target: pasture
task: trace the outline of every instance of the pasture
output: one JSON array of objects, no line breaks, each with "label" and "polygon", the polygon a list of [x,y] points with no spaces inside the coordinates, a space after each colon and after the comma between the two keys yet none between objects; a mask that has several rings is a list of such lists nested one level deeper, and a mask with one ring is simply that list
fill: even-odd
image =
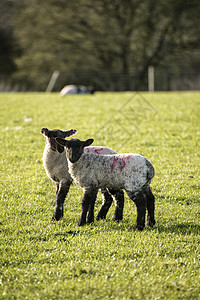
[{"label": "pasture", "polygon": [[[60,97],[60,94],[28,93],[10,93],[0,94],[1,162],[0,182],[1,186],[0,217],[0,299],[143,299],[200,299],[200,205],[200,96],[200,92],[141,93],[128,92],[124,93],[97,93],[93,95],[85,95]],[[65,201],[64,216],[59,222],[50,222],[55,206],[55,187],[46,174],[42,164],[42,156],[46,139],[40,132],[42,127],[79,130],[76,137],[81,139],[95,138],[94,145],[105,145],[119,152],[130,152],[142,154],[154,164],[156,174],[152,182],[152,189],[156,199],[155,217],[157,222],[154,228],[145,227],[144,231],[140,232],[134,230],[136,219],[136,206],[126,195],[123,222],[113,224],[114,204],[110,209],[106,220],[97,221],[92,225],[78,227],[78,221],[81,211],[82,190],[73,184]],[[99,192],[95,209],[95,216],[99,210],[102,200]]]}]

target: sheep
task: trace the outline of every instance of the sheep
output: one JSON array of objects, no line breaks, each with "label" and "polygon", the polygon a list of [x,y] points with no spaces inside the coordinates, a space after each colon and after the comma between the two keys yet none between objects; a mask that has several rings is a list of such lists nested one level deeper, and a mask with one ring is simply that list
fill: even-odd
[{"label": "sheep", "polygon": [[154,176],[154,168],[150,162],[144,157],[138,154],[122,154],[106,155],[88,154],[84,152],[84,148],[92,144],[94,140],[92,139],[81,141],[77,139],[65,140],[60,138],[56,138],[56,141],[67,149],[66,153],[68,162],[69,171],[75,183],[83,188],[82,211],[79,221],[79,226],[86,224],[86,216],[88,224],[94,222],[94,206],[98,189],[101,188],[109,188],[110,194],[115,194],[117,190],[124,189],[130,198],[135,202],[137,209],[137,216],[136,229],[143,230],[145,223],[146,208],[148,212],[147,221],[147,225],[153,226],[155,223],[154,213],[155,207],[155,199],[150,187],[151,180]]},{"label": "sheep", "polygon": [[94,89],[91,87],[80,86],[74,85],[66,85],[66,87],[65,85],[61,91],[60,90],[60,95],[63,96],[75,94],[94,94]]},{"label": "sheep", "polygon": [[[42,128],[41,132],[46,138],[46,143],[43,155],[43,165],[46,171],[47,175],[56,185],[56,207],[51,220],[59,220],[64,215],[63,208],[64,202],[67,194],[73,181],[71,176],[68,171],[68,164],[66,156],[66,152],[64,147],[56,142],[55,138],[59,137],[63,138],[71,136],[77,133],[77,131],[72,129],[67,131],[63,131],[58,129],[50,130],[46,128]],[[96,218],[97,220],[101,219],[105,219],[108,211],[112,203],[113,199],[111,193],[106,189],[102,189],[101,192],[102,192],[103,202],[100,210]],[[115,192],[114,198],[116,206],[114,215],[113,220],[118,221],[123,218],[124,194],[122,190]],[[116,154],[115,151],[107,147],[100,147],[95,146],[91,147],[85,147],[84,150],[87,153],[93,153],[100,154],[98,153],[109,154]]]}]

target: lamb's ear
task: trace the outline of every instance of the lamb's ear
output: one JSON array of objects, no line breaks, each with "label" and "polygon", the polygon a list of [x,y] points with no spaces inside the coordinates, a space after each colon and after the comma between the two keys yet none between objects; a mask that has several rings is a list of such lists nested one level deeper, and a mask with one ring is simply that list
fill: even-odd
[{"label": "lamb's ear", "polygon": [[49,131],[47,128],[43,128],[42,127],[41,132],[45,137],[48,137]]},{"label": "lamb's ear", "polygon": [[88,139],[84,141],[83,140],[84,146],[85,147],[86,147],[90,145],[94,142],[94,139]]},{"label": "lamb's ear", "polygon": [[61,145],[62,146],[67,146],[68,141],[62,138],[56,137],[55,139],[57,143]]},{"label": "lamb's ear", "polygon": [[69,137],[74,135],[79,131],[72,129],[71,130],[65,131],[64,130],[65,137]]}]

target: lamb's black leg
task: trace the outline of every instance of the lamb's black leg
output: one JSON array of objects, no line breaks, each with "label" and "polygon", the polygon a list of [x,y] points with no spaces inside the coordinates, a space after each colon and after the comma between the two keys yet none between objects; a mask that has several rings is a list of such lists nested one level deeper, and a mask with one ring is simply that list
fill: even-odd
[{"label": "lamb's black leg", "polygon": [[115,211],[113,221],[117,221],[118,222],[123,219],[124,200],[124,194],[123,190],[115,190],[109,189],[110,193],[114,196],[115,202]]},{"label": "lamb's black leg", "polygon": [[89,207],[87,218],[87,223],[89,224],[94,222],[94,207],[98,191],[98,189],[94,189],[91,191],[91,195]]},{"label": "lamb's black leg", "polygon": [[57,196],[59,189],[59,183],[56,183],[56,196]]},{"label": "lamb's black leg", "polygon": [[113,199],[111,195],[110,194],[107,189],[101,189],[102,196],[103,198],[103,202],[101,207],[98,213],[96,218],[97,220],[101,219],[105,219],[108,211],[113,201]]},{"label": "lamb's black leg", "polygon": [[54,213],[52,217],[52,222],[53,220],[57,220],[58,221],[62,216],[63,218],[63,207],[66,196],[69,190],[70,186],[72,182],[71,181],[66,183],[62,183],[59,185],[59,189],[56,194],[56,207]]},{"label": "lamb's black leg", "polygon": [[128,196],[133,200],[136,205],[137,209],[137,214],[136,229],[141,230],[143,230],[145,226],[145,217],[146,213],[147,203],[146,197],[143,191],[142,191],[135,193],[134,193],[127,191]]},{"label": "lamb's black leg", "polygon": [[153,226],[154,226],[156,222],[155,223],[155,218],[154,214],[155,210],[155,198],[152,192],[150,187],[148,187],[146,191],[147,205],[147,209],[148,213],[147,218],[147,225],[152,227]]},{"label": "lamb's black leg", "polygon": [[[98,190],[99,189],[92,188],[90,189],[84,190],[84,194],[82,200],[82,212],[79,221],[78,225],[81,226],[85,225],[86,223],[86,215],[87,217],[87,223],[91,223],[94,222],[94,207]],[[89,210],[89,214],[88,211],[88,209]],[[88,216],[87,215],[88,212]]]}]

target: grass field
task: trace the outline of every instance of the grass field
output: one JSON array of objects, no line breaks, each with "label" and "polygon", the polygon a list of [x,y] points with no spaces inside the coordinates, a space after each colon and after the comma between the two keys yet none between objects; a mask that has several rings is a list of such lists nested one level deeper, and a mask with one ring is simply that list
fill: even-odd
[{"label": "grass field", "polygon": [[[57,94],[30,93],[24,94],[0,94],[1,162],[0,182],[1,186],[0,217],[0,299],[166,299],[200,299],[200,167],[200,92],[162,93],[126,93],[97,93],[91,96],[70,96],[62,98]],[[149,159],[155,167],[156,175],[152,182],[152,189],[156,198],[156,224],[154,228],[147,228],[142,232],[134,231],[136,219],[136,206],[126,195],[123,221],[119,224],[113,223],[114,205],[110,209],[106,220],[82,227],[77,225],[81,210],[82,189],[73,185],[65,202],[65,213],[63,219],[55,223],[50,222],[55,206],[55,186],[46,175],[42,162],[45,139],[39,131],[43,128],[78,129],[77,139],[94,138],[96,145],[106,145],[117,151],[140,153]],[[101,203],[101,196],[99,193],[95,209],[96,215]]]}]

